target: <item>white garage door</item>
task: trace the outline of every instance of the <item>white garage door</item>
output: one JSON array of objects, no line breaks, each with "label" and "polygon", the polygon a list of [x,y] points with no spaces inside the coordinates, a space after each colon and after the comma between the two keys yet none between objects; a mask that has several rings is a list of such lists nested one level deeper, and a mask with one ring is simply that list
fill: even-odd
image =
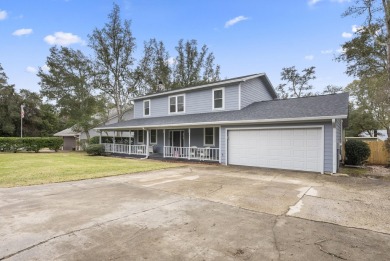
[{"label": "white garage door", "polygon": [[321,128],[311,128],[303,129],[298,128],[294,129],[267,129],[245,130],[230,130],[228,133],[228,164],[285,169],[309,171],[318,172],[322,172],[322,130]]}]

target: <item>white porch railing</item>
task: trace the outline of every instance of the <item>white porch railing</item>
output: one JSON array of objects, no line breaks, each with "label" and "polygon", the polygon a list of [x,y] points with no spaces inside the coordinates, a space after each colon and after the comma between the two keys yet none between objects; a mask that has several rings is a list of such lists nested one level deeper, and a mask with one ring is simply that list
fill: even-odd
[{"label": "white porch railing", "polygon": [[208,148],[186,147],[180,147],[168,146],[164,146],[164,157],[181,158],[183,158],[191,160],[191,159],[205,161],[203,160],[212,161],[219,161],[219,148]]},{"label": "white porch railing", "polygon": [[146,145],[131,145],[130,148],[130,154],[141,155],[146,155]]},{"label": "white porch railing", "polygon": [[146,145],[131,145],[119,144],[105,143],[101,143],[103,144],[105,148],[105,152],[115,153],[126,154],[142,155],[146,155]]}]

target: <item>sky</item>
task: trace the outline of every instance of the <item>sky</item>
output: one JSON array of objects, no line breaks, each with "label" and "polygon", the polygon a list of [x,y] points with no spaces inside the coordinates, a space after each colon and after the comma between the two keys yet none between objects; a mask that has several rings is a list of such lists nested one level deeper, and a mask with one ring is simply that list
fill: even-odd
[{"label": "sky", "polygon": [[342,17],[342,13],[353,3],[349,0],[164,0],[40,0],[0,0],[0,63],[8,77],[8,82],[15,85],[17,90],[24,89],[40,92],[39,79],[36,74],[39,67],[46,68],[45,62],[49,52],[49,48],[55,45],[61,45],[81,50],[88,55],[93,54],[88,46],[88,36],[96,28],[102,28],[108,20],[107,16],[113,8],[113,2],[117,3],[121,10],[121,19],[131,20],[131,29],[138,45],[134,55],[136,59],[140,59],[143,51],[143,42],[153,38],[163,41],[171,56],[175,55],[174,49],[179,39],[197,39],[199,46],[206,44],[215,57],[215,62],[221,66],[221,79],[230,78],[256,73],[266,73],[275,88],[281,83],[280,75],[282,68],[294,66],[300,71],[311,66],[315,66],[317,79],[312,82],[315,91],[321,91],[328,85],[345,86],[354,80],[345,75],[346,64],[336,62],[334,58],[342,52],[341,45],[350,39],[359,24],[359,17]]}]

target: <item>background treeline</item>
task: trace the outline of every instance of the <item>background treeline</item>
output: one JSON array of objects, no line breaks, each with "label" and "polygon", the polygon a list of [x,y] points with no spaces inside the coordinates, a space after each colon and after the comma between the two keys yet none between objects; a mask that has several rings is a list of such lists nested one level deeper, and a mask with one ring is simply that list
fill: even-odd
[{"label": "background treeline", "polygon": [[137,59],[133,56],[136,49],[136,39],[131,32],[131,20],[121,20],[119,6],[115,4],[103,28],[95,28],[88,37],[88,47],[93,55],[86,55],[82,51],[62,46],[55,46],[50,49],[50,53],[46,60],[46,66],[39,69],[37,76],[40,78],[40,93],[36,93],[25,90],[16,91],[14,85],[9,84],[5,72],[0,67],[0,136],[20,136],[20,105],[25,104],[25,116],[23,120],[23,130],[24,136],[47,136],[71,126],[74,131],[86,132],[89,137],[88,130],[106,119],[110,110],[115,110],[118,117],[118,121],[122,121],[125,111],[131,106],[130,101],[133,97],[153,92],[173,89],[216,81],[220,79],[220,66],[216,64],[214,55],[206,45],[199,46],[196,40],[178,40],[174,54],[169,54],[163,41],[152,39],[144,42],[142,58]]}]

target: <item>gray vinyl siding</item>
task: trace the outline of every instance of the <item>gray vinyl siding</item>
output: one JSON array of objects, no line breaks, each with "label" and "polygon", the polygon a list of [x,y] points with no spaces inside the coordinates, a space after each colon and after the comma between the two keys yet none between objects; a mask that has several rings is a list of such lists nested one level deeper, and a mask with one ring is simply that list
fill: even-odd
[{"label": "gray vinyl siding", "polygon": [[262,81],[258,78],[255,78],[242,83],[241,86],[241,108],[243,108],[255,102],[268,100],[272,100],[272,98]]},{"label": "gray vinyl siding", "polygon": [[[150,99],[150,116],[144,116],[147,117],[161,117],[171,115],[188,114],[192,114],[212,112],[213,100],[213,95],[212,93],[213,89],[205,89],[173,95],[175,96],[185,94],[185,111],[182,113],[169,113],[169,96],[156,97]],[[239,92],[238,85],[224,87],[224,110],[222,111],[238,110],[238,106],[239,102],[238,98],[239,96]],[[137,100],[134,104],[134,118],[143,118],[143,100]]]},{"label": "gray vinyl siding", "polygon": [[226,155],[227,151],[226,136],[226,128],[237,128],[260,127],[268,127],[289,126],[287,127],[302,126],[324,126],[324,172],[332,172],[332,158],[333,154],[332,150],[333,146],[332,144],[333,140],[332,135],[333,135],[332,128],[332,124],[330,120],[329,122],[313,123],[308,123],[284,124],[274,125],[276,124],[270,125],[251,125],[239,126],[235,125],[229,126],[221,126],[221,142],[220,146],[221,150],[221,163],[226,165]]}]

